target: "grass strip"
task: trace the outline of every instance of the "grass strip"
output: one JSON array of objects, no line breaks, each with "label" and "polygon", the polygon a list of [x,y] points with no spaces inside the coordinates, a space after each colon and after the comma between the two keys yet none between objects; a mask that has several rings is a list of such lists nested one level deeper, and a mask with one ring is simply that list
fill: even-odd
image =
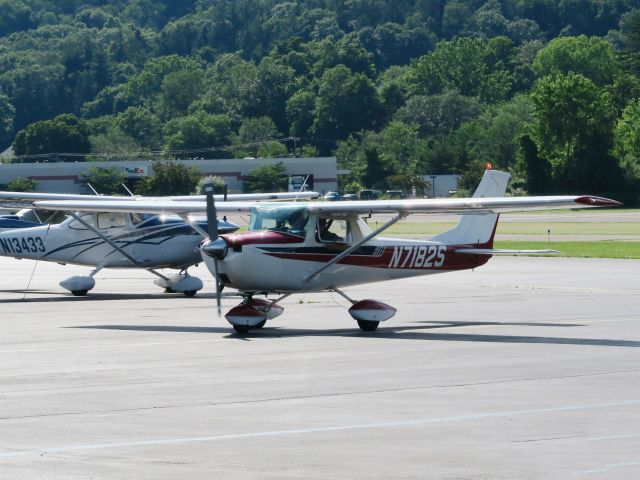
[{"label": "grass strip", "polygon": [[[556,235],[640,235],[640,222],[532,222],[500,222],[498,225],[497,234],[547,235],[549,229],[552,237]],[[427,235],[440,233],[452,228],[457,224],[446,222],[405,222],[394,225],[388,229],[386,234],[422,234]],[[369,226],[375,229],[375,222]]]},{"label": "grass strip", "polygon": [[515,241],[514,241],[496,241],[493,248],[514,249],[526,250],[533,249],[539,250],[544,249],[550,249],[557,250],[561,252],[558,256],[570,257],[603,258],[640,259],[640,242],[606,241],[580,241],[558,242]]}]

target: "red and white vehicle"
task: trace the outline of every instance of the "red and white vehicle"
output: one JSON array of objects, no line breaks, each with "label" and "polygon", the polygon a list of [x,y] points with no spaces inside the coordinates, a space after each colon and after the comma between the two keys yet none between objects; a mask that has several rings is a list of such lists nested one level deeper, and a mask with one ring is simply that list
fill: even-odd
[{"label": "red and white vehicle", "polygon": [[[161,213],[170,212],[185,216],[206,211],[209,218],[209,239],[204,241],[201,248],[203,259],[217,280],[218,306],[222,286],[235,287],[244,298],[243,302],[229,311],[225,316],[237,331],[244,332],[261,326],[284,311],[278,302],[293,293],[328,291],[337,292],[352,303],[349,312],[363,331],[371,331],[396,313],[396,309],[380,301],[371,299],[353,300],[341,289],[349,286],[402,278],[476,268],[486,263],[496,253],[547,253],[551,251],[505,251],[492,248],[499,212],[560,208],[572,208],[621,205],[613,200],[591,196],[504,197],[510,174],[488,169],[472,198],[329,202],[304,202],[281,204],[261,204],[245,202],[227,203],[216,208],[211,195],[206,206],[203,202],[100,202],[94,205],[90,202],[35,202],[38,208]],[[463,215],[455,228],[423,241],[379,237],[379,234],[408,215],[419,213],[453,213]],[[215,219],[218,213],[251,212],[249,231],[240,234],[218,235]],[[377,213],[395,214],[391,219],[373,231],[361,217]],[[280,295],[272,301],[256,297],[270,294]]]}]

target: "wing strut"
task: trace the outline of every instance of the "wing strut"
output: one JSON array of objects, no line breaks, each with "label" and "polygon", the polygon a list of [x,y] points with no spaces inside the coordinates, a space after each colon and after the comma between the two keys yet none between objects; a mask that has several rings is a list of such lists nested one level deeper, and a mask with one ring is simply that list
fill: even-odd
[{"label": "wing strut", "polygon": [[[99,230],[83,220],[82,218],[75,213],[69,212],[72,217],[80,223],[87,228],[92,231],[126,258],[131,261],[134,266],[141,268],[145,268],[144,266],[140,264],[137,260],[130,255],[121,247],[114,242],[99,231]],[[151,268],[146,268],[148,271],[153,274],[165,280],[168,280],[168,278]]]},{"label": "wing strut", "polygon": [[345,250],[304,279],[303,282],[308,282],[329,267],[338,262],[357,249],[365,243],[407,216],[408,214],[404,212],[399,212],[396,216],[375,230],[358,242]]}]

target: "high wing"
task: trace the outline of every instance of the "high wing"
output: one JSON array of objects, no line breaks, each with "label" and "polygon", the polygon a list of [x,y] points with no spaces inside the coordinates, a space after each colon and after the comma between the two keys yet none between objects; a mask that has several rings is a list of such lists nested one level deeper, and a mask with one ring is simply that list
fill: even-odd
[{"label": "high wing", "polygon": [[[77,194],[44,193],[0,191],[0,207],[11,208],[26,208],[33,207],[33,202],[46,201],[101,201],[119,202],[130,201],[174,201],[178,202],[185,201],[205,201],[205,195],[183,196],[149,197],[139,196],[132,197],[128,196],[102,196]],[[268,201],[277,200],[310,199],[318,198],[321,195],[317,192],[276,192],[270,193],[230,194],[226,195],[226,201]],[[225,201],[225,195],[215,195],[215,202],[221,202]]]},{"label": "high wing", "polygon": [[[303,192],[284,192],[262,193],[254,193],[232,194],[227,195],[226,201],[258,201],[281,200],[305,200],[318,198],[320,197],[320,193],[312,191],[307,191]],[[206,195],[191,195],[189,196],[176,196],[164,197],[173,201],[206,201]],[[224,201],[224,195],[213,195],[216,202]],[[162,197],[145,197],[148,198],[154,198],[161,199]]]},{"label": "high wing", "polygon": [[[432,199],[378,201],[312,202],[284,203],[273,204],[272,208],[289,207],[307,207],[309,211],[331,215],[364,215],[380,213],[421,214],[453,213],[462,214],[478,213],[478,214],[549,209],[618,206],[622,203],[609,199],[595,196],[582,195],[578,196],[548,196]],[[38,201],[34,202],[34,207],[51,210],[66,210],[96,212],[133,212],[163,214],[173,213],[180,214],[206,214],[206,203],[201,201],[191,201],[149,200],[145,199],[112,201],[104,200],[70,200]],[[258,204],[254,202],[225,202],[216,205],[217,210],[224,213],[247,212]],[[262,205],[264,209],[272,205]]]}]

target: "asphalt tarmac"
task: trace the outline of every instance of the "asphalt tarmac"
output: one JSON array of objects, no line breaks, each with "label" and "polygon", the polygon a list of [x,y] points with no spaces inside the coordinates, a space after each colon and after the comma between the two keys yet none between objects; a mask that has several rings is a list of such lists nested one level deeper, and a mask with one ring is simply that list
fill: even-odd
[{"label": "asphalt tarmac", "polygon": [[[496,259],[474,272],[461,272],[347,289],[352,298],[377,298],[397,307],[399,313],[374,333],[361,333],[348,314],[344,298],[330,294],[296,295],[284,300],[285,313],[261,330],[243,337],[234,334],[225,320],[216,318],[211,281],[203,268],[197,270],[206,280],[205,293],[193,298],[162,294],[147,271],[100,271],[95,290],[86,299],[69,296],[56,283],[70,275],[87,273],[86,268],[29,262],[0,258],[0,479],[518,479],[640,479],[640,261],[505,257]],[[225,311],[239,300],[224,298]]]}]

